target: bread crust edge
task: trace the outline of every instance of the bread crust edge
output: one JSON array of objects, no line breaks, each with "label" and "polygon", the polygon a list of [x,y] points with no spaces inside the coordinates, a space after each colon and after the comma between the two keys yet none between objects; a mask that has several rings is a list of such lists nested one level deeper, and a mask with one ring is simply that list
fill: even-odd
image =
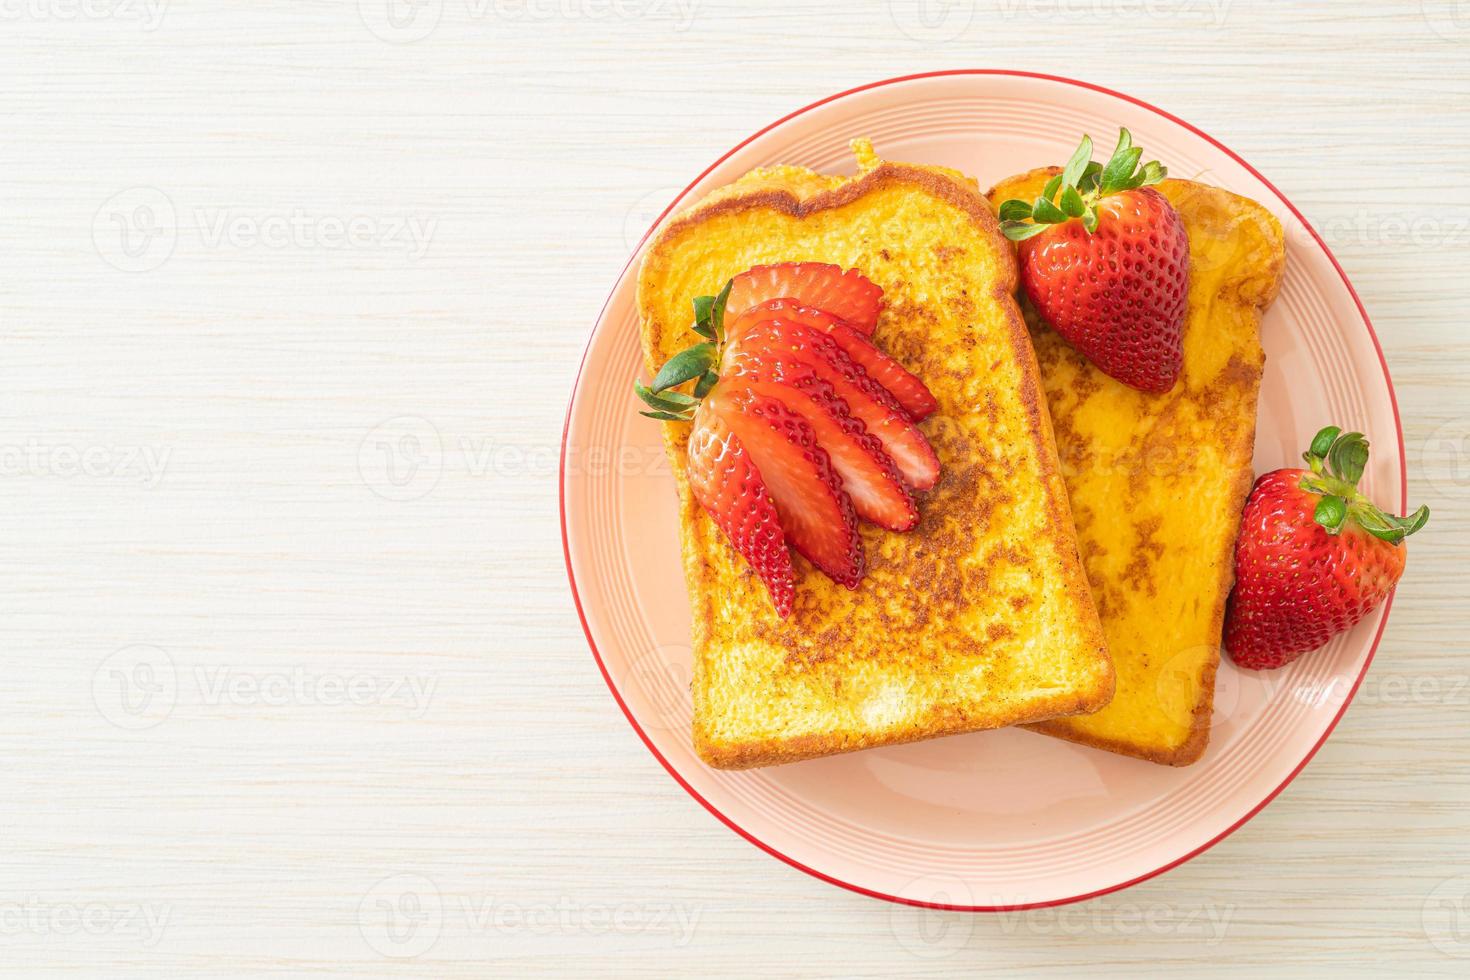
[{"label": "bread crust edge", "polygon": [[[1113,697],[1116,675],[1077,547],[1076,534],[1053,433],[1049,409],[1041,387],[1039,366],[1015,293],[1019,283],[1019,269],[1014,252],[986,198],[978,190],[931,168],[885,161],[840,186],[802,197],[779,188],[759,188],[746,193],[724,194],[695,204],[660,230],[645,254],[639,277],[640,332],[646,367],[653,371],[651,353],[660,346],[647,318],[642,316],[646,269],[666,241],[713,217],[769,207],[796,219],[849,204],[876,188],[890,182],[909,183],[964,211],[988,239],[1006,274],[995,284],[994,297],[1005,313],[1012,354],[1022,366],[1025,381],[1019,396],[1027,414],[1027,429],[1042,478],[1051,538],[1069,567],[1062,587],[1070,603],[1079,609],[1087,635],[1080,638],[1078,646],[1093,649],[1100,666],[1094,688],[1071,695],[1032,701],[1026,709],[1000,714],[970,724],[894,731],[878,737],[851,739],[833,735],[808,735],[789,739],[722,742],[711,739],[703,729],[696,691],[693,739],[698,757],[716,769],[742,769],[788,763],[865,749],[1027,724],[1066,715],[1091,713],[1106,705]],[[696,671],[709,637],[709,606],[693,609],[692,637]],[[686,580],[694,593],[699,557],[686,549],[684,560]],[[678,478],[681,506],[690,507],[686,479]],[[671,423],[665,423],[666,451],[675,451],[669,436]]]}]

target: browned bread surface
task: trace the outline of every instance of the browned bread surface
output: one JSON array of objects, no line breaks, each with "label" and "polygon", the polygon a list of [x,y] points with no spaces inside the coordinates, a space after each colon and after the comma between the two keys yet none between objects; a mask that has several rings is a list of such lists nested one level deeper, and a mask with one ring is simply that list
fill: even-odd
[{"label": "browned bread surface", "polygon": [[[1089,716],[1051,720],[1035,727],[1046,734],[1163,764],[1186,765],[1198,760],[1208,743],[1225,603],[1233,581],[1233,552],[1242,506],[1250,488],[1258,391],[1265,357],[1258,337],[1262,314],[1278,293],[1284,266],[1284,241],[1279,221],[1253,201],[1208,185],[1172,178],[1158,186],[1179,213],[1190,239],[1191,271],[1182,378],[1169,393],[1149,395],[1105,376],[1027,309],[1087,574],[1117,670],[1117,692],[1110,705]],[[1044,168],[1006,180],[989,193],[993,206],[1012,197],[1034,200],[1056,168]]]},{"label": "browned bread surface", "polygon": [[798,557],[796,607],[788,620],[777,618],[760,582],[691,497],[686,474],[687,424],[665,423],[666,443],[678,487],[683,558],[693,614],[695,745],[705,761],[720,768],[746,768],[1095,710],[1110,698],[1114,678],[1080,562],[1033,350],[1012,295],[1016,282],[1015,258],[974,183],[949,170],[880,162],[859,142],[860,176],[843,179],[789,166],[753,172],[670,221],[651,243],[641,271],[638,295],[645,363],[650,371],[698,338],[690,331],[691,301],[755,264],[820,260],[858,269],[886,290],[875,341],[926,381],[940,406],[922,425],[944,468],[939,484],[920,498],[921,524],[906,535],[863,527],[870,572],[855,592],[839,587]]}]

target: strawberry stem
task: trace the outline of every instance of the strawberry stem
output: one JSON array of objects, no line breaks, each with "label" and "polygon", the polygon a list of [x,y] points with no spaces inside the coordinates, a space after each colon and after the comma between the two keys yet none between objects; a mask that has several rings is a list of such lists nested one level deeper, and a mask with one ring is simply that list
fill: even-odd
[{"label": "strawberry stem", "polygon": [[1341,431],[1340,427],[1334,426],[1327,426],[1320,430],[1314,437],[1308,451],[1303,454],[1303,458],[1310,464],[1314,473],[1322,473],[1322,463],[1329,453],[1333,443]]},{"label": "strawberry stem", "polygon": [[1091,160],[1093,144],[1089,136],[1084,135],[1080,144],[1061,172],[1047,182],[1040,197],[1030,204],[1018,199],[1007,200],[999,208],[1003,234],[1012,241],[1023,241],[1041,233],[1049,226],[1080,218],[1087,232],[1094,233],[1098,226],[1097,202],[1107,196],[1162,182],[1168,170],[1156,160],[1138,166],[1143,151],[1132,144],[1132,136],[1126,128],[1120,128],[1118,143],[1106,166]]},{"label": "strawberry stem", "polygon": [[[719,380],[718,369],[725,346],[724,320],[728,299],[734,282],[731,278],[716,296],[697,296],[692,301],[695,318],[692,329],[706,340],[676,354],[660,368],[651,384],[646,386],[635,380],[634,391],[653,411],[640,412],[643,416],[666,421],[691,421],[698,402],[705,397]],[[694,379],[698,379],[691,395],[671,390]]]},{"label": "strawberry stem", "polygon": [[1369,459],[1369,442],[1362,433],[1353,432],[1343,433],[1338,426],[1326,426],[1315,435],[1309,448],[1303,455],[1311,470],[1299,483],[1301,489],[1323,496],[1314,509],[1314,520],[1330,534],[1337,535],[1350,520],[1368,533],[1396,545],[1425,525],[1430,514],[1426,505],[1406,517],[1398,517],[1385,512],[1356,488]]}]

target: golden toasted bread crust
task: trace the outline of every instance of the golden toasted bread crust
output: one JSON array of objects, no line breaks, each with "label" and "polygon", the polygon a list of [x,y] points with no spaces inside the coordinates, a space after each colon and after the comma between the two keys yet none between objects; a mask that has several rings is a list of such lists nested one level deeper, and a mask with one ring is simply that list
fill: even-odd
[{"label": "golden toasted bread crust", "polygon": [[[924,425],[946,468],[939,486],[920,502],[922,524],[904,536],[863,529],[872,570],[855,594],[799,567],[797,608],[788,622],[775,619],[763,590],[692,499],[683,465],[687,426],[666,423],[665,439],[680,491],[684,564],[693,608],[695,748],[711,766],[733,769],[767,765],[1095,710],[1112,696],[1113,674],[1080,560],[1034,352],[1013,295],[1018,281],[1014,257],[985,199],[947,170],[881,162],[846,180],[791,170],[756,173],[672,220],[653,241],[640,276],[639,303],[645,358],[649,371],[689,341],[687,300],[758,261],[821,260],[857,265],[883,285],[893,305],[879,322],[878,341],[925,378],[942,402],[939,414]],[[969,350],[982,345],[912,298],[923,293],[910,257],[890,253],[898,244],[844,242],[845,248],[871,248],[871,254],[766,254],[742,237],[747,227],[828,219],[871,201],[910,196],[963,212],[967,236],[984,256],[936,245],[937,268],[972,271],[970,261],[990,262],[983,304],[973,296],[950,296],[947,303],[996,320],[995,369],[1014,379],[1024,443],[1007,446],[1014,458],[965,460],[962,452],[981,449],[965,438],[977,412],[1010,424],[996,397],[982,397],[983,405],[961,405],[977,371]],[[989,675],[1026,676],[1011,627],[993,614],[978,637],[968,628],[981,603],[1001,600],[970,586],[1010,572],[1007,557],[1039,566],[1051,596],[1015,586],[1006,612],[1022,635],[1031,619],[1059,624],[1058,681],[1024,690],[985,686]],[[799,708],[790,708],[782,724],[759,717],[761,735],[743,737],[711,719],[730,715],[732,698],[750,699],[757,715],[796,690],[827,723],[813,725]],[[992,510],[1010,512],[993,497],[1026,492],[1042,510],[1027,528],[1036,538],[1010,546],[983,535]],[[897,720],[870,724],[854,700],[903,686],[906,678],[921,689]],[[690,264],[707,266],[688,284],[671,282]],[[731,677],[761,688],[728,690]],[[969,577],[948,567],[973,561]]]},{"label": "golden toasted bread crust", "polygon": [[[1132,678],[1137,658],[1164,658],[1179,651],[1137,648],[1117,636],[1128,616],[1148,612],[1147,603],[1130,606],[1118,591],[1171,594],[1190,589],[1208,602],[1199,634],[1184,649],[1184,667],[1196,672],[1193,701],[1177,724],[1178,739],[1165,739],[1152,729],[1129,730],[1127,712],[1167,711],[1158,704],[1167,685],[1156,676],[1151,687],[1120,683],[1117,697],[1102,714],[1086,719],[1057,719],[1026,726],[1048,735],[1165,765],[1182,766],[1198,761],[1208,744],[1223,620],[1233,579],[1233,549],[1242,507],[1252,485],[1256,401],[1264,360],[1258,341],[1259,318],[1279,293],[1284,267],[1284,242],[1278,222],[1257,204],[1227,192],[1190,181],[1168,180],[1159,188],[1174,203],[1190,233],[1196,281],[1191,288],[1189,329],[1208,330],[1223,322],[1216,343],[1225,347],[1206,351],[1186,337],[1185,376],[1173,392],[1160,396],[1126,395],[1039,321],[1033,322],[1033,338],[1046,355],[1040,358],[1064,459],[1080,463],[1068,480],[1078,512],[1076,524],[1098,605],[1121,676]],[[1214,519],[1219,526],[1195,540],[1150,541],[1148,534],[1125,569],[1105,565],[1107,530],[1093,527],[1101,494],[1088,469],[1098,465],[1088,452],[1092,439],[1073,416],[1104,388],[1139,414],[1108,420],[1123,431],[1142,434],[1155,428],[1171,434],[1166,422],[1183,410],[1208,423],[1213,406],[1224,405],[1236,413],[1207,425],[1204,439],[1159,439],[1157,456],[1146,459],[1146,447],[1127,459],[1110,462],[1145,472],[1129,489],[1143,495],[1169,492],[1170,473],[1147,471],[1150,465],[1165,471],[1183,455],[1211,451],[1215,465],[1202,469],[1203,477],[1218,484],[1208,501],[1213,513],[1198,515],[1201,528]],[[1197,549],[1203,569],[1196,580],[1160,584],[1155,566],[1165,553],[1159,549]],[[1032,195],[1061,168],[1050,167],[1009,178],[988,193],[993,206],[1010,197]],[[1118,499],[1111,522],[1127,524],[1136,508]]]}]

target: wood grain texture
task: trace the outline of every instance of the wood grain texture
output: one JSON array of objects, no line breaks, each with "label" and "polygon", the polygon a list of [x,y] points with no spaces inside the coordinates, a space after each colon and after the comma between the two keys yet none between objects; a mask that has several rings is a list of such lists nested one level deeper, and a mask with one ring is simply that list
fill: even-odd
[{"label": "wood grain texture", "polygon": [[[1012,975],[1037,969],[1125,974],[1163,963],[1198,975],[1410,972],[1463,976],[1470,944],[1470,670],[1462,611],[1470,493],[1470,361],[1463,333],[1470,212],[1460,200],[1470,149],[1470,15],[1459,2],[911,0],[844,6],[699,0],[421,0],[389,10],[380,0],[244,4],[23,0],[0,7],[0,255],[0,382],[0,539],[7,780],[1,804],[0,963],[23,976],[437,975]],[[566,398],[591,321],[643,225],[718,153],[774,118],[835,90],[897,74],[967,65],[1076,74],[1154,102],[1222,138],[1280,186],[1323,230],[1372,314],[1399,389],[1415,501],[1431,504],[1373,672],[1333,738],[1283,797],[1218,849],[1137,888],[1065,910],[988,918],[918,912],[841,892],[768,859],[715,822],[668,779],[623,720],[592,664],[565,585],[555,501],[556,457]]]}]

